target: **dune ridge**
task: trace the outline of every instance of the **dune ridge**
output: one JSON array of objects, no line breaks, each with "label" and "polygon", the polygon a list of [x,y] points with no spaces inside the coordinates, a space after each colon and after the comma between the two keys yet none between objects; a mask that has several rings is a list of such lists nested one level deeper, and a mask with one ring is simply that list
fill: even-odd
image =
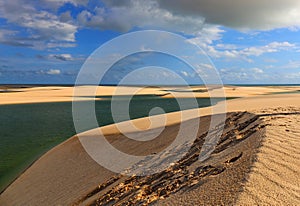
[{"label": "dune ridge", "polygon": [[[191,192],[198,188],[208,188],[199,193],[201,198],[193,198],[193,204],[213,204],[215,205],[224,204],[228,205],[233,203],[239,193],[241,186],[246,175],[249,171],[257,148],[264,132],[264,126],[256,115],[245,112],[228,113],[225,128],[223,134],[212,155],[207,161],[203,162],[198,161],[198,157],[200,152],[199,148],[203,145],[204,139],[207,134],[207,128],[201,127],[198,137],[194,142],[186,155],[182,159],[163,171],[149,176],[129,176],[129,177],[118,175],[99,185],[78,202],[74,205],[140,205],[157,203],[162,204],[181,205],[187,201],[177,203],[179,197],[181,199]],[[176,194],[175,201],[168,199]],[[209,115],[201,120],[209,121]],[[165,164],[165,162],[158,160],[157,164]],[[138,167],[142,164],[146,164],[148,160],[144,162],[138,163]],[[173,157],[178,152],[169,154]],[[184,150],[184,144],[180,149]],[[224,182],[226,182],[226,187],[224,187]],[[235,175],[238,170],[239,174]]]}]

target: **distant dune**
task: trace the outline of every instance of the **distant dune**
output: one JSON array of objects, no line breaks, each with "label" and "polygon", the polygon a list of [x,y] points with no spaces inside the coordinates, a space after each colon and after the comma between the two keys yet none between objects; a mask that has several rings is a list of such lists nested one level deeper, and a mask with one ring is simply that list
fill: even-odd
[{"label": "distant dune", "polygon": [[[300,133],[299,127],[300,117],[300,94],[279,94],[248,97],[227,101],[227,111],[225,127],[221,137],[215,149],[210,158],[203,162],[197,161],[201,147],[204,141],[211,117],[212,107],[190,110],[182,112],[189,114],[189,118],[184,120],[187,129],[193,126],[191,122],[195,118],[200,118],[201,124],[196,139],[184,157],[163,171],[149,176],[123,176],[112,172],[99,165],[87,155],[76,136],[59,145],[40,158],[0,195],[0,205],[82,205],[129,204],[188,205],[300,205],[299,165]],[[167,146],[176,136],[180,122],[180,112],[166,114],[167,126],[157,139],[146,143],[129,140],[119,133],[116,125],[110,125],[100,128],[104,133],[105,137],[118,149],[135,155],[154,154]],[[146,129],[149,125],[149,117],[131,121],[138,127]],[[150,129],[160,128],[160,117],[156,116],[150,119],[154,122]],[[89,131],[86,138],[93,138],[94,131]],[[241,91],[247,88],[235,88],[235,90]],[[175,155],[167,151],[163,155]],[[272,92],[280,90],[289,90],[274,88]],[[143,131],[136,135],[143,136]],[[178,149],[184,149],[185,145]],[[125,125],[128,123],[117,123]],[[214,114],[217,118],[219,114]]]},{"label": "distant dune", "polygon": [[[180,87],[150,87],[142,88],[144,87],[108,86],[78,86],[78,87],[83,95],[77,97],[76,100],[93,100],[94,95],[99,101],[101,98],[96,96],[126,95],[136,94],[137,95],[156,95],[164,98],[183,97],[219,97],[219,95],[229,97],[244,97],[269,94],[275,93],[296,92],[300,91],[300,86],[282,86],[278,87],[272,86],[259,86],[255,87],[239,86],[224,86],[224,90],[225,94],[223,94],[221,90],[219,92],[211,93],[208,92],[206,87],[202,86]],[[31,87],[2,87],[0,89],[0,105],[7,104],[41,103],[42,102],[71,102],[73,99],[74,91],[74,87],[70,86],[53,86]],[[92,93],[94,89],[97,93]]]}]

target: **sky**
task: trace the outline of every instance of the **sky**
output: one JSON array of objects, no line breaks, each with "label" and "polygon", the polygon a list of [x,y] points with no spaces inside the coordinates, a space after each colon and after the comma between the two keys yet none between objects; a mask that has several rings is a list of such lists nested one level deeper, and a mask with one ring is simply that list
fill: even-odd
[{"label": "sky", "polygon": [[[105,43],[126,33],[151,29],[173,32],[186,38],[190,42],[199,46],[207,54],[224,84],[300,84],[300,1],[290,0],[185,0],[184,5],[182,0],[101,0],[16,0],[12,1],[0,0],[0,84],[74,84],[79,71],[86,60],[95,50]],[[172,69],[192,83],[198,82],[193,80],[194,77],[185,65],[171,58],[153,53],[149,55],[141,55],[131,56],[114,66],[113,71],[107,74],[104,83],[111,84],[117,83],[124,72],[129,72],[138,65],[145,65],[150,62],[160,64]],[[153,67],[152,81],[156,77],[163,81],[176,82],[169,73],[161,73]],[[133,83],[146,82],[151,72],[149,67],[147,73],[138,73]],[[167,65],[161,62],[174,62]],[[139,58],[140,62],[131,60]]]}]

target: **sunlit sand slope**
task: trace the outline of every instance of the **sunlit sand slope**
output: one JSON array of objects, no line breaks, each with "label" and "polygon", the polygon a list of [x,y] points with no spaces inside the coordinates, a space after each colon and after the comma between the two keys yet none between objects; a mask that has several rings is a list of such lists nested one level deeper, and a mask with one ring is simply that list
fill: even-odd
[{"label": "sunlit sand slope", "polygon": [[248,181],[245,186],[244,191],[240,197],[237,204],[240,205],[261,205],[300,205],[300,126],[300,108],[280,108],[276,110],[267,110],[262,113],[264,115],[263,119],[268,126],[266,128],[266,138],[264,138],[262,146],[259,151],[257,158]]}]

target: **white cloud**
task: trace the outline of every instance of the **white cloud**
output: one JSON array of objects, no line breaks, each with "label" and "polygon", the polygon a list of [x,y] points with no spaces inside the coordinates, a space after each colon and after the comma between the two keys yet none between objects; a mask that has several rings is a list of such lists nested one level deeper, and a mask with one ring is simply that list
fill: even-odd
[{"label": "white cloud", "polygon": [[[72,24],[68,22],[62,22],[56,14],[46,10],[41,9],[41,2],[20,0],[10,1],[0,0],[0,18],[6,19],[9,24],[14,25],[21,27],[26,28],[26,32],[20,33],[15,33],[14,35],[6,36],[5,41],[1,41],[4,43],[17,46],[20,45],[38,48],[42,49],[42,48],[46,47],[45,42],[50,41],[53,43],[62,41],[65,42],[75,42],[75,34],[77,30],[77,26]],[[42,1],[55,4],[60,4],[67,1],[57,1],[46,0]]]},{"label": "white cloud", "polygon": [[214,70],[215,69],[213,65],[212,64],[202,63],[201,64],[200,63],[196,69],[201,70],[207,70],[205,71]]},{"label": "white cloud", "polygon": [[261,69],[257,68],[253,68],[251,69],[254,73],[259,74],[261,74],[265,72]]},{"label": "white cloud", "polygon": [[218,44],[214,47],[221,50],[233,50],[238,49],[238,46],[233,44]]},{"label": "white cloud", "polygon": [[215,41],[222,39],[222,33],[226,32],[220,28],[220,26],[213,25],[209,25],[205,24],[200,31],[198,31],[195,38],[193,38],[189,39],[190,42],[195,44],[205,49],[205,48],[208,49],[207,46],[211,44]]},{"label": "white cloud", "polygon": [[181,73],[183,76],[188,77],[190,75],[185,71],[181,71]]},{"label": "white cloud", "polygon": [[[238,57],[238,53],[234,50],[223,50],[227,47],[230,47],[223,44],[217,44],[217,46],[213,46],[214,42],[217,41],[221,40],[223,35],[221,34],[225,32],[225,31],[218,26],[214,25],[209,25],[205,24],[202,30],[197,33],[197,36],[188,40],[189,42],[197,45],[202,48],[204,52],[206,52],[209,56],[217,58],[225,57],[232,58],[236,58]],[[230,45],[231,49],[234,45]]]},{"label": "white cloud", "polygon": [[51,69],[45,72],[45,73],[49,75],[57,75],[61,74],[61,70],[57,69]]}]

